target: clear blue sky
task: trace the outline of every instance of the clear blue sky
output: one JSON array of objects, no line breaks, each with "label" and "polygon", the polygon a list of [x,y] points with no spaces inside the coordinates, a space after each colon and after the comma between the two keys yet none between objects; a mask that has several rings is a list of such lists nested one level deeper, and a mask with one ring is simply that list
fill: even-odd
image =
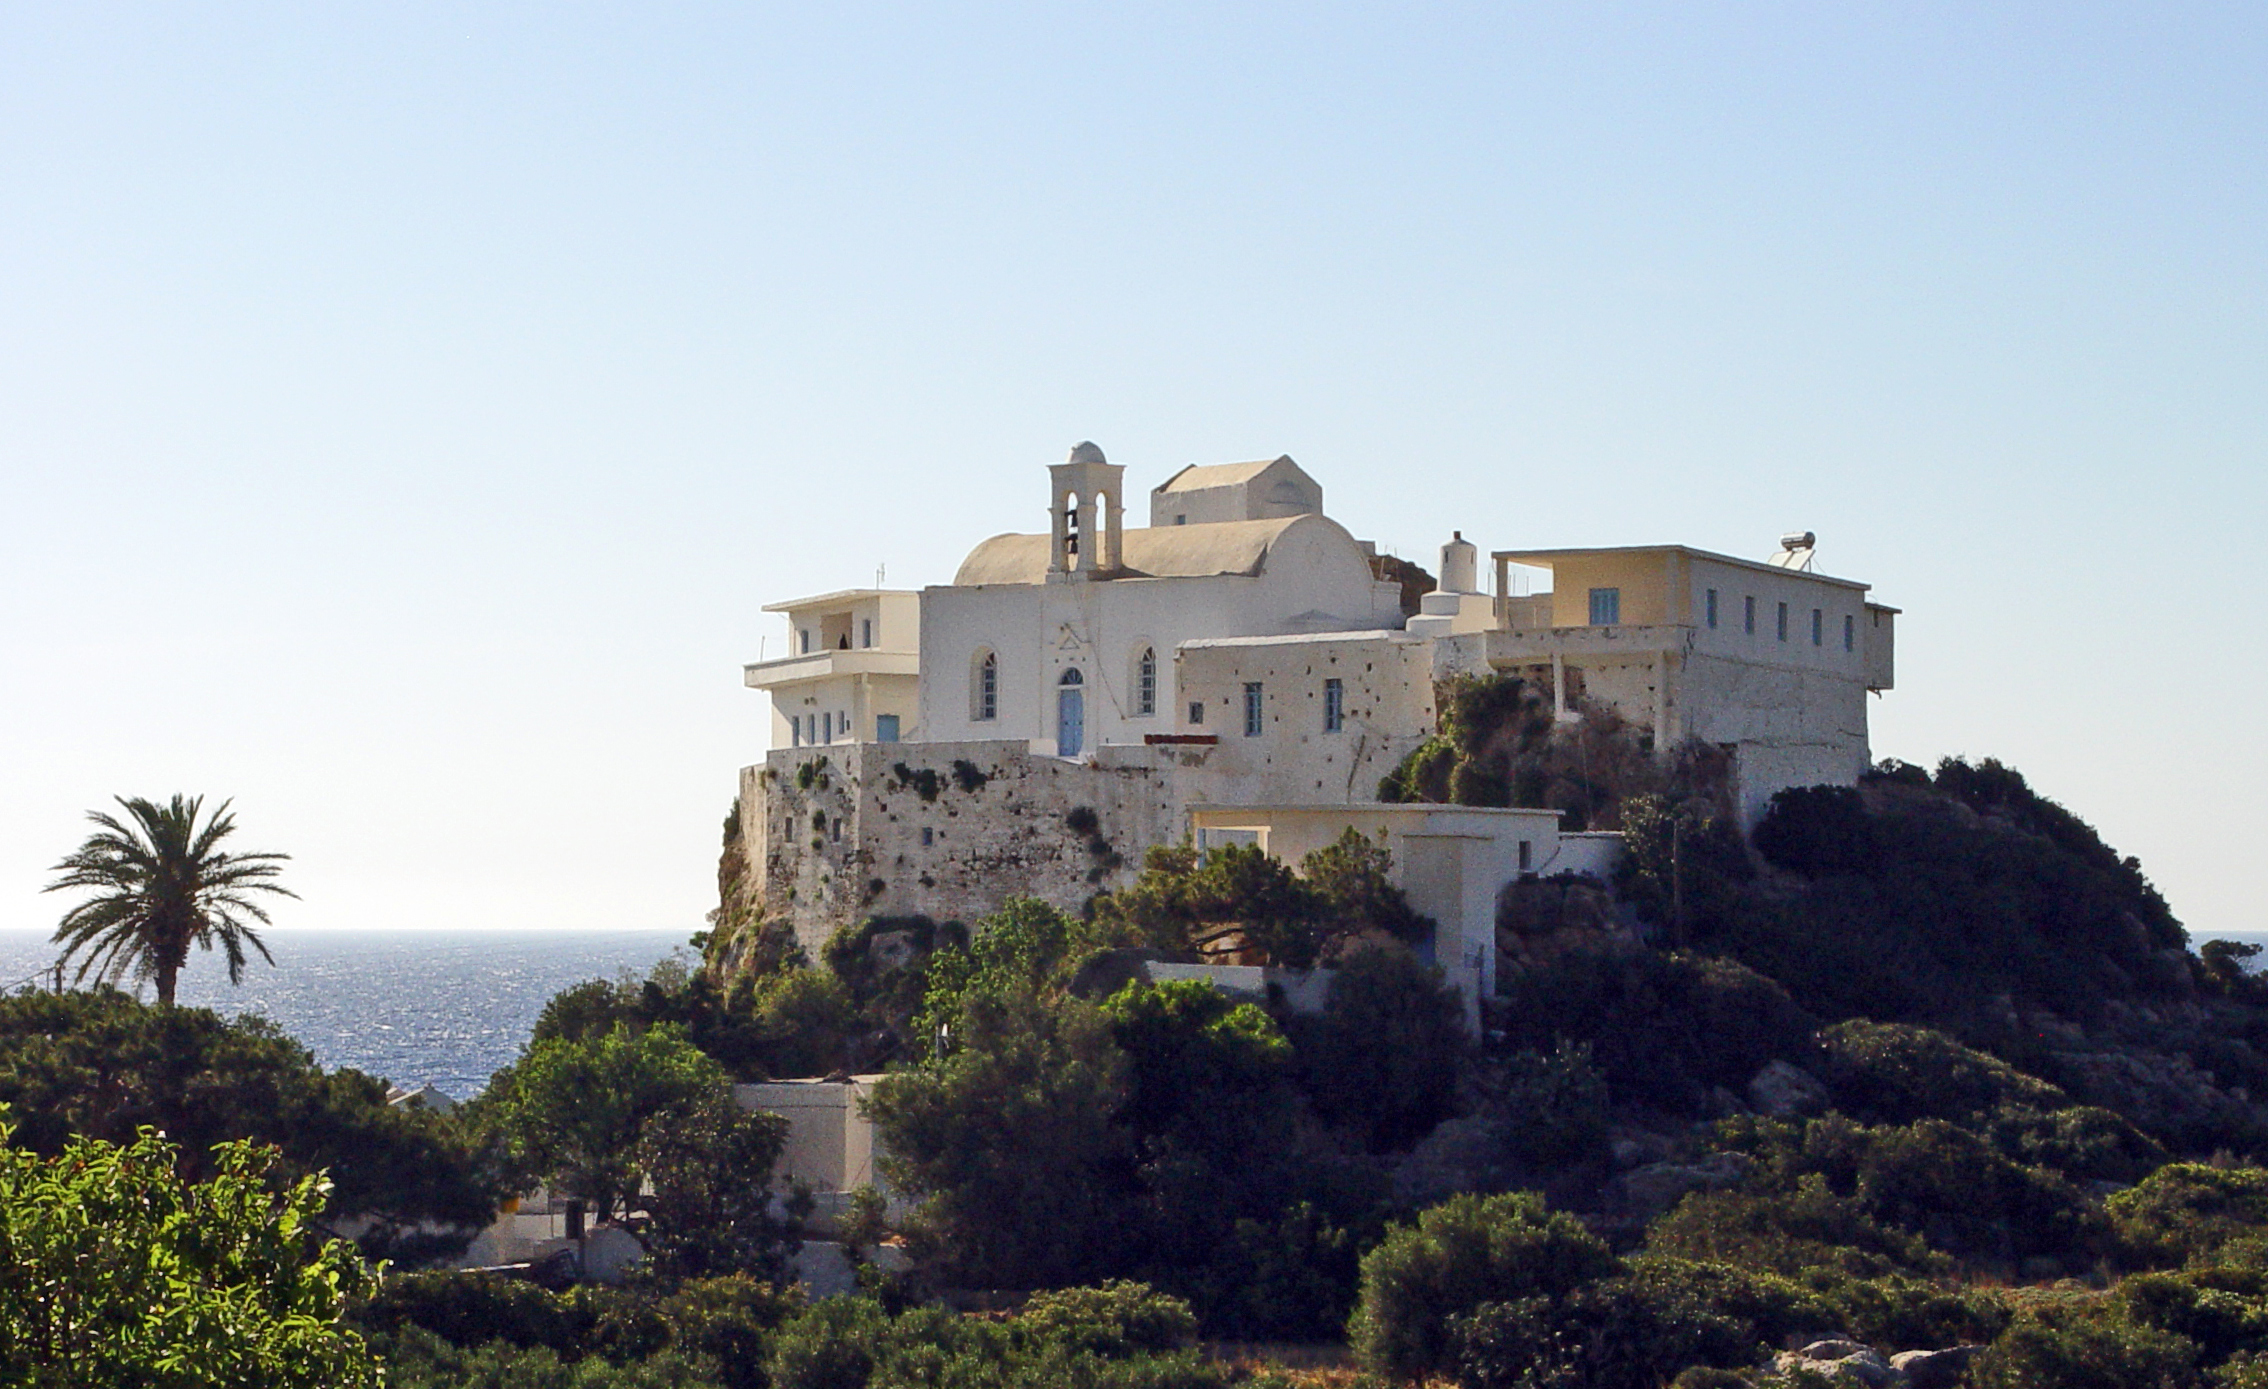
[{"label": "clear blue sky", "polygon": [[871,582],[943,582],[975,539],[1041,523],[1045,464],[1092,437],[1146,489],[1178,464],[1294,454],[1355,532],[1423,558],[1455,527],[1488,548],[1674,541],[1761,558],[1785,528],[1817,529],[1822,565],[1903,608],[1898,689],[1874,706],[1877,756],[2000,755],[2140,857],[2194,931],[2268,930],[2257,866],[2268,815],[2261,537],[2268,514],[2268,7],[2180,5],[308,6],[11,4],[0,27],[0,928],[53,923],[46,871],[112,793],[236,796],[245,846],[295,854],[282,926],[700,927],[735,771],[764,748],[763,699],[738,685],[775,599]]}]

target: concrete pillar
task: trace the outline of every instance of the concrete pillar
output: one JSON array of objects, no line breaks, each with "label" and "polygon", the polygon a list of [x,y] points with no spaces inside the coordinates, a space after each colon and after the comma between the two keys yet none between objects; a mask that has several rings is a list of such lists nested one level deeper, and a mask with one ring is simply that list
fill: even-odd
[{"label": "concrete pillar", "polygon": [[1574,717],[1567,700],[1565,664],[1563,654],[1555,651],[1552,657],[1552,669],[1554,712],[1556,721],[1568,721]]}]

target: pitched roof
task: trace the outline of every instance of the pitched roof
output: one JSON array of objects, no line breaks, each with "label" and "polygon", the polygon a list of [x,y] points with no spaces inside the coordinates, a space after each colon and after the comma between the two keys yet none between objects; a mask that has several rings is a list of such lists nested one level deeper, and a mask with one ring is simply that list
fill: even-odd
[{"label": "pitched roof", "polygon": [[[1130,577],[1198,577],[1259,572],[1275,539],[1294,525],[1323,521],[1319,516],[1303,515],[1265,520],[1126,529],[1122,533],[1123,572]],[[980,543],[964,561],[954,579],[954,587],[994,584],[1038,584],[1046,582],[1052,538],[1048,535],[1003,534]]]}]

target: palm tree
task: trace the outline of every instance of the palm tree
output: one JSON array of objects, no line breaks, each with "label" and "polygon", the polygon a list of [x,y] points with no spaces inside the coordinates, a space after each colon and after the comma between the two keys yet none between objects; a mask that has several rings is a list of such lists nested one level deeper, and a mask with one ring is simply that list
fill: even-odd
[{"label": "palm tree", "polygon": [[88,814],[101,829],[53,869],[64,875],[44,890],[94,888],[98,894],[67,911],[52,939],[64,946],[57,969],[84,950],[76,978],[117,984],[130,970],[136,979],[154,979],[160,1004],[174,1003],[176,981],[192,945],[211,951],[217,942],[227,957],[231,984],[240,983],[248,944],[272,965],[272,957],[244,918],[268,924],[268,914],[249,893],[296,895],[272,881],[285,853],[229,853],[215,847],[235,829],[226,800],[198,827],[202,799],[175,795],[165,807],[141,798],[117,798],[134,823],[132,828],[100,810]]}]

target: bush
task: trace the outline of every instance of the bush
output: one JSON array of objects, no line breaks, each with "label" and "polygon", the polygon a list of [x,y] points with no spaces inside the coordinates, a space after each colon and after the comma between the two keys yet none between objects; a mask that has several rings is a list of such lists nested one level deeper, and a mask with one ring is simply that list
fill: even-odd
[{"label": "bush", "polygon": [[1187,1303],[1136,1282],[1113,1281],[1094,1287],[1073,1288],[1034,1294],[1016,1319],[1019,1332],[1034,1339],[1109,1358],[1184,1350],[1196,1344],[1197,1323]]},{"label": "bush", "polygon": [[2111,1196],[2105,1204],[2121,1251],[2132,1264],[2148,1267],[2210,1262],[2234,1240],[2259,1237],[2268,1223],[2268,1170],[2253,1167],[2219,1168],[2191,1162],[2164,1165],[2136,1186]]},{"label": "bush", "polygon": [[1333,977],[1322,1014],[1287,1020],[1296,1050],[1301,1087],[1320,1116],[1357,1136],[1371,1151],[1392,1151],[1418,1141],[1452,1111],[1459,1061],[1466,1045],[1462,998],[1436,968],[1397,948],[1372,948],[1352,953]]},{"label": "bush", "polygon": [[1630,953],[1575,952],[1511,980],[1505,1012],[1509,1045],[1544,1052],[1566,1039],[1587,1044],[1616,1101],[1650,1103],[1689,1113],[1710,1112],[1709,1091],[1718,1086],[1738,1092],[1764,1063],[1781,1057],[1808,1057],[1815,1022],[1773,981],[1733,961],[1693,953]]},{"label": "bush", "polygon": [[1218,1389],[1230,1378],[1227,1369],[1209,1364],[1186,1344],[1194,1332],[1186,1307],[1138,1285],[1123,1284],[1038,1296],[1026,1313],[1006,1322],[959,1317],[938,1308],[915,1308],[893,1317],[868,1298],[834,1298],[815,1304],[776,1335],[764,1365],[773,1389],[1047,1389],[1067,1384],[1094,1389]]},{"label": "bush", "polygon": [[1521,1051],[1506,1059],[1497,1106],[1510,1129],[1513,1155],[1528,1171],[1540,1173],[1556,1170],[1595,1156],[1603,1146],[1608,1121],[1608,1087],[1592,1059],[1592,1049],[1588,1043],[1562,1042],[1550,1052]]},{"label": "bush", "polygon": [[1366,1367],[1404,1379],[1455,1369],[1459,1342],[1451,1321],[1476,1312],[1483,1304],[1566,1296],[1585,1284],[1613,1275],[1620,1265],[1602,1241],[1571,1216],[1547,1210],[1539,1194],[1526,1192],[1488,1197],[1462,1195],[1422,1213],[1414,1226],[1397,1226],[1362,1260],[1360,1301],[1349,1329],[1351,1342]]},{"label": "bush", "polygon": [[541,1347],[564,1353],[578,1352],[592,1325],[587,1310],[532,1282],[472,1272],[430,1272],[389,1276],[379,1294],[357,1312],[357,1321],[376,1332],[393,1332],[412,1325],[456,1346],[475,1346],[498,1341],[525,1349]]},{"label": "bush", "polygon": [[1691,1365],[1732,1366],[1754,1362],[1758,1347],[1753,1327],[1722,1313],[1680,1286],[1624,1277],[1579,1288],[1563,1298],[1531,1298],[1485,1305],[1457,1321],[1459,1389],[1653,1389]]},{"label": "bush", "polygon": [[2040,1312],[2021,1316],[1974,1362],[1967,1382],[1976,1389],[2189,1389],[2199,1348],[2188,1339],[2088,1307],[2056,1313]]},{"label": "bush", "polygon": [[1850,787],[1818,786],[1786,789],[1776,793],[1750,835],[1752,844],[1763,857],[1777,866],[1813,877],[1868,873],[1878,865],[1879,849],[1860,791]]},{"label": "bush", "polygon": [[1870,1222],[1925,1239],[1936,1248],[1973,1264],[2009,1269],[2025,1258],[2046,1256],[2082,1267],[2092,1262],[2102,1247],[2105,1229],[2085,1197],[2061,1175],[2005,1159],[1979,1137],[1941,1120],[1871,1128],[1837,1115],[1801,1123],[1751,1119],[1727,1120],[1719,1129],[1721,1142],[1757,1160],[1748,1188],[1758,1194],[1797,1192],[1810,1177]]},{"label": "bush", "polygon": [[2268,1273],[2256,1267],[2223,1268],[2176,1273],[2140,1274],[2120,1281],[2112,1299],[2118,1313],[2136,1324],[2178,1334],[2197,1343],[2205,1361],[2219,1361],[2239,1353],[2254,1353],[2268,1348]]},{"label": "bush", "polygon": [[1820,1036],[1824,1072],[1843,1110],[1868,1122],[1898,1125],[1933,1117],[1948,1120],[1988,1138],[2002,1155],[2021,1163],[2050,1167],[2073,1177],[2136,1181],[2165,1160],[2163,1147],[2108,1109],[2077,1105],[2064,1091],[1935,1030],[1904,1024],[1851,1020],[1826,1029]]}]

